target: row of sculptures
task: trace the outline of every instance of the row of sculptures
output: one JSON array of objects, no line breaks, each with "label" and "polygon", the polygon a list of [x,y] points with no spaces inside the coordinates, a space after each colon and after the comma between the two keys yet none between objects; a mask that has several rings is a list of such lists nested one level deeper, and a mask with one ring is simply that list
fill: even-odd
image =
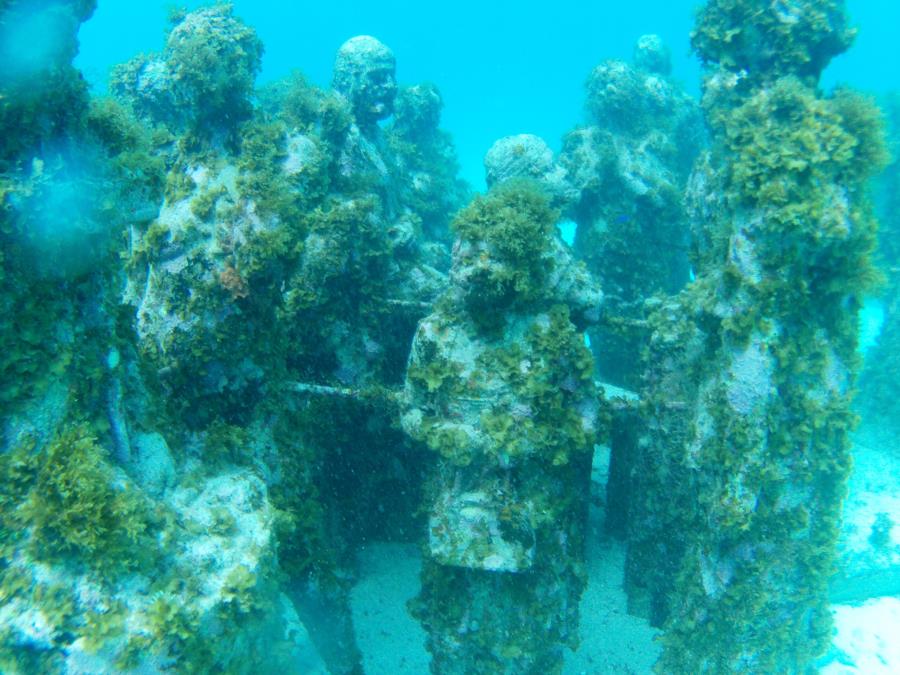
[{"label": "row of sculptures", "polygon": [[[586,120],[567,134],[557,155],[536,135],[498,139],[485,156],[487,192],[475,196],[460,178],[452,138],[439,127],[443,98],[432,83],[398,87],[394,53],[372,36],[352,37],[337,52],[331,89],[314,87],[299,73],[257,89],[263,45],[226,4],[173,15],[164,50],[115,67],[108,97],[93,97],[71,61],[93,1],[56,0],[39,7],[15,0],[0,8],[4,26],[46,21],[60,48],[38,65],[11,52],[0,83],[1,307],[3,452],[0,456],[1,594],[28,623],[0,614],[0,664],[15,672],[362,672],[348,603],[357,550],[374,539],[422,543],[421,589],[409,608],[425,628],[434,673],[560,673],[566,648],[577,648],[593,458],[599,444],[612,448],[605,527],[629,546],[625,580],[631,611],[664,629],[659,672],[798,672],[828,645],[827,584],[849,459],[850,395],[859,366],[855,320],[874,279],[875,225],[865,185],[885,162],[877,111],[848,90],[826,96],[817,88],[820,71],[853,40],[840,1],[797,0],[787,22],[777,2],[711,0],[700,10],[692,41],[706,68],[701,106],[672,79],[669,52],[656,35],[640,37],[631,61],[605,60],[587,77]],[[559,234],[564,221],[576,224],[571,246]]]}]

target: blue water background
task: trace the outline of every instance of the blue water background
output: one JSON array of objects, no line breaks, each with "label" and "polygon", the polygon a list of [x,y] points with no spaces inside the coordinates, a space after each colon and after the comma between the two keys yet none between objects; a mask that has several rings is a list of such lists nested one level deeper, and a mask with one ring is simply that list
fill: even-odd
[{"label": "blue water background", "polygon": [[[439,86],[445,101],[444,125],[455,137],[464,177],[478,188],[483,187],[482,156],[496,138],[517,133],[537,133],[556,150],[564,133],[582,120],[583,84],[592,67],[606,58],[629,59],[635,39],[643,33],[659,33],[672,50],[675,77],[694,95],[699,91],[700,68],[688,44],[697,0],[660,0],[627,2],[560,0],[553,2],[494,0],[461,0],[452,3],[388,0],[377,2],[331,0],[291,2],[236,0],[235,13],[257,30],[266,47],[260,84],[299,68],[320,87],[329,85],[334,52],[345,39],[362,33],[376,36],[393,49],[398,59],[398,80],[406,85],[429,80]],[[112,65],[125,61],[140,52],[161,51],[169,2],[101,0],[95,16],[81,28],[81,52],[76,62],[97,90],[102,91]],[[900,89],[900,0],[848,0],[851,17],[862,28],[855,47],[830,66],[823,84],[846,83],[871,92]],[[184,5],[190,9],[209,3],[191,2]]]}]

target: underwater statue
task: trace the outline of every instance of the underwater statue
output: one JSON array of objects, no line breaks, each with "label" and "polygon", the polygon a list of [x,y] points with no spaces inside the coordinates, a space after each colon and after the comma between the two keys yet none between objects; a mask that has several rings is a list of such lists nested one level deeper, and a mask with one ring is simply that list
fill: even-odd
[{"label": "underwater statue", "polygon": [[349,103],[355,121],[364,135],[369,136],[375,132],[377,123],[388,118],[393,114],[395,99],[397,93],[396,72],[396,60],[392,51],[382,43],[373,37],[364,35],[351,38],[338,49],[334,64],[332,86],[335,91],[345,97]]},{"label": "underwater statue", "polygon": [[[843,0],[707,0],[697,15],[692,45],[705,66],[701,106],[673,80],[669,48],[655,35],[642,35],[630,61],[601,62],[587,80],[586,121],[566,136],[560,154],[529,133],[498,139],[484,157],[487,192],[472,198],[441,122],[446,99],[434,84],[397,82],[397,57],[382,41],[354,36],[336,50],[332,82],[320,89],[298,72],[261,85],[263,42],[227,3],[173,11],[159,51],[130,59],[112,71],[108,97],[95,94],[74,64],[81,25],[94,13],[96,0],[0,0],[0,673],[258,673],[360,675],[384,657],[436,675],[556,675],[623,636],[593,641],[592,626],[627,594],[629,613],[648,639],[640,658],[659,673],[801,673],[813,670],[831,638],[836,594],[891,592],[900,541],[892,507],[898,499],[887,487],[877,502],[847,510],[861,305],[879,280],[873,261],[877,224],[866,192],[873,173],[885,163],[881,119],[871,102],[847,89],[824,92],[820,72],[853,42]],[[862,410],[889,435],[895,429],[900,305],[890,300]],[[897,162],[886,172],[877,206],[885,215],[882,252],[890,293],[899,291]],[[626,543],[624,589],[591,575],[591,593],[600,586],[603,608],[582,597],[591,573],[625,553],[621,542],[601,540],[610,555],[588,560],[586,546],[594,515]],[[397,630],[418,665],[392,652],[391,624],[416,618],[425,631]],[[574,220],[577,231],[570,249],[558,228]],[[623,673],[610,660],[577,670]]]},{"label": "underwater statue", "polygon": [[[344,43],[337,52],[333,68],[332,89],[344,104],[349,117],[340,138],[336,140],[340,147],[336,170],[345,191],[353,191],[361,187],[378,195],[386,215],[391,219],[398,215],[397,191],[394,187],[398,177],[388,153],[383,131],[378,123],[392,116],[398,87],[395,80],[396,62],[393,52],[381,42],[371,36],[357,36]],[[397,226],[397,232],[401,237],[412,238],[412,224],[404,221]]]},{"label": "underwater statue", "polygon": [[[216,671],[324,672],[304,627],[274,580],[280,566],[274,507],[266,481],[245,466],[217,464],[210,455],[251,445],[224,424],[186,444],[176,393],[159,391],[158,374],[135,338],[135,307],[120,301],[124,267],[147,269],[137,249],[154,227],[164,195],[169,136],[155,135],[134,116],[127,103],[91,96],[84,78],[72,65],[80,23],[92,13],[95,3],[83,0],[5,3],[0,7],[0,30],[40,27],[40,37],[56,46],[42,59],[28,59],[32,71],[25,81],[0,80],[0,202],[0,301],[6,317],[0,331],[3,376],[0,388],[0,597],[0,673]],[[155,266],[178,257],[162,255],[152,260]],[[184,475],[202,466],[190,481]]]},{"label": "underwater statue", "polygon": [[850,469],[851,398],[858,364],[858,309],[876,277],[871,259],[876,230],[865,186],[884,158],[878,111],[868,100],[844,88],[826,96],[817,86],[822,69],[853,42],[843,2],[802,0],[787,5],[756,0],[709,0],[699,12],[691,42],[706,66],[702,102],[711,133],[711,148],[695,165],[687,199],[693,228],[695,281],[677,296],[655,302],[643,393],[644,431],[631,474],[635,478],[625,579],[632,607],[664,630],[658,672],[805,672],[828,647],[833,632],[827,587],[833,570],[841,506]]},{"label": "underwater statue", "polygon": [[414,613],[426,628],[434,673],[555,673],[561,668],[563,648],[577,644],[578,602],[583,586],[582,572],[591,454],[600,423],[591,354],[584,345],[581,330],[597,319],[603,295],[556,233],[557,217],[539,183],[522,179],[504,182],[476,199],[458,215],[449,290],[438,302],[433,313],[420,322],[412,345],[402,407],[402,426],[411,437],[424,444],[431,456],[425,501],[428,514],[426,558]]},{"label": "underwater statue", "polygon": [[173,12],[164,50],[161,54],[143,54],[113,69],[110,79],[110,91],[121,100],[128,101],[137,116],[154,124],[162,124],[175,133],[189,134],[205,140],[212,139],[219,143],[234,143],[238,126],[252,115],[251,95],[261,66],[263,46],[255,31],[234,16],[232,5],[218,4],[187,13]]},{"label": "underwater statue", "polygon": [[498,139],[484,156],[485,178],[488,188],[515,178],[528,178],[538,181],[551,199],[551,203],[554,208],[566,210],[578,196],[578,191],[573,187],[566,169],[559,164],[551,149],[543,139],[533,134],[519,134]]},{"label": "underwater statue", "polygon": [[671,65],[668,50],[657,35],[644,35],[637,42],[632,63],[611,59],[597,65],[586,82],[588,123],[567,133],[558,161],[576,194],[566,212],[577,225],[574,249],[600,281],[607,296],[609,320],[588,332],[601,380],[637,391],[640,380],[640,356],[645,343],[643,301],[653,295],[678,292],[688,281],[690,272],[689,253],[690,229],[682,197],[692,164],[705,138],[698,104],[670,78]]},{"label": "underwater statue", "polygon": [[[373,512],[382,492],[409,495],[388,512],[412,514],[418,493],[417,467],[405,460],[403,433],[391,428],[391,409],[378,397],[401,382],[414,327],[446,285],[446,275],[431,265],[447,257],[426,249],[419,239],[421,202],[407,203],[411,178],[395,159],[379,123],[392,113],[396,91],[393,54],[373,37],[353,38],[337,52],[333,91],[318,90],[297,74],[261,93],[259,107],[232,121],[232,132],[200,133],[195,122],[216,119],[212,105],[242,92],[240,101],[230,101],[237,111],[246,110],[252,93],[253,40],[228,6],[214,6],[176,18],[161,60],[167,72],[188,72],[193,62],[172,46],[191,42],[191,29],[222,38],[216,56],[234,67],[234,81],[221,80],[219,68],[209,69],[209,82],[179,78],[177,105],[169,98],[161,112],[142,101],[143,86],[120,88],[122,99],[180,140],[163,150],[169,168],[164,202],[154,223],[133,231],[126,301],[136,306],[138,346],[144,363],[154,372],[182,441],[197,449],[221,442],[239,450],[240,461],[266,467],[279,505],[297,529],[281,546],[280,563],[291,579],[285,587],[301,615],[323,617],[310,630],[334,672],[353,672],[360,666],[346,597],[353,547],[376,526],[365,514]],[[411,156],[418,138],[442,139],[440,158],[454,156],[433,115],[431,123],[406,136]],[[406,102],[407,119],[416,113],[416,102]],[[457,179],[445,170],[439,179],[452,184]],[[412,484],[408,491],[392,489],[398,482]],[[190,92],[215,93],[209,101]],[[267,439],[252,450],[249,439]],[[129,66],[122,73],[146,72]]]},{"label": "underwater statue", "polygon": [[441,93],[434,84],[424,83],[401,88],[398,93],[393,121],[387,129],[387,142],[394,162],[399,170],[400,202],[420,220],[420,247],[427,262],[433,267],[445,272],[450,266],[449,248],[452,243],[452,235],[449,224],[456,212],[470,199],[470,189],[467,183],[458,177],[459,164],[453,142],[449,133],[440,128],[441,115],[444,103]]}]

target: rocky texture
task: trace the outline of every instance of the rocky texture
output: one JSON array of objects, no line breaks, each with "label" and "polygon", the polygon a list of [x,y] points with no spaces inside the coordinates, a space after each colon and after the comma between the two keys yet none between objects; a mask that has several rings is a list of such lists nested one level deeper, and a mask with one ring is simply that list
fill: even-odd
[{"label": "rocky texture", "polygon": [[[707,66],[703,103],[713,136],[712,150],[693,172],[690,201],[696,230],[696,281],[655,313],[645,398],[647,430],[638,467],[626,582],[664,630],[659,672],[803,671],[828,645],[832,631],[827,592],[838,540],[840,508],[850,470],[851,392],[858,365],[858,310],[875,277],[871,258],[876,228],[866,195],[867,181],[884,158],[878,114],[869,101],[843,89],[826,98],[815,87],[818,69],[844,48],[847,31],[842,3],[830,3],[827,22],[821,2],[793,2],[789,21],[778,6],[752,0],[713,0],[700,10],[694,44]],[[751,55],[727,35],[756,35]]]},{"label": "rocky texture", "polygon": [[272,574],[275,561],[274,514],[263,483],[248,472],[236,472],[204,479],[198,487],[181,485],[155,500],[101,460],[93,441],[81,428],[64,431],[45,448],[21,446],[2,456],[4,528],[17,525],[27,527],[16,535],[4,537],[3,608],[0,612],[0,658],[4,672],[163,672],[175,668],[182,672],[209,672],[212,668],[244,673],[283,668],[292,671],[317,659],[303,627],[279,593]]},{"label": "rocky texture", "polygon": [[416,329],[404,392],[402,427],[429,450],[432,467],[427,493],[428,541],[420,592],[413,610],[426,628],[434,673],[559,672],[564,648],[577,642],[577,602],[583,587],[582,568],[591,450],[600,426],[590,358],[578,329],[597,316],[602,295],[577,265],[555,231],[556,215],[535,183],[515,181],[494,187],[486,196],[475,199],[457,218],[450,291]]}]

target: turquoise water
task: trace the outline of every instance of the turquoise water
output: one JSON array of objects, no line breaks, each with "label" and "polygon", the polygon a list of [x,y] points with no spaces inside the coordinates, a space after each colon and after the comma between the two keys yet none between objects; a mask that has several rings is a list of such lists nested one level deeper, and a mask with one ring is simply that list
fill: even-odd
[{"label": "turquoise water", "polygon": [[721,0],[662,2],[301,2],[167,3],[102,0],[0,0],[0,675],[141,673],[529,675],[751,673],[891,674],[900,672],[900,132],[900,3],[883,0]]},{"label": "turquoise water", "polygon": [[[564,132],[581,119],[584,79],[602,58],[630,59],[635,38],[644,33],[658,33],[671,48],[674,74],[695,95],[699,90],[700,68],[688,45],[696,1],[622,3],[563,1],[554,4],[551,12],[544,3],[500,1],[488,3],[464,1],[448,5],[395,1],[368,4],[359,2],[297,3],[235,2],[238,13],[259,32],[266,49],[260,81],[271,80],[299,67],[315,84],[329,84],[334,50],[347,38],[360,34],[373,34],[391,47],[398,57],[398,78],[401,83],[432,81],[439,86],[446,102],[444,124],[454,135],[466,179],[476,186],[483,182],[482,155],[498,137],[519,133],[535,133],[556,148]],[[94,17],[80,29],[81,51],[76,62],[95,87],[103,89],[109,68],[140,52],[160,49],[167,16],[167,3],[139,2],[102,2]],[[825,74],[826,87],[841,82],[875,93],[900,89],[900,50],[895,33],[900,21],[900,6],[886,0],[850,0],[847,10],[862,30],[853,51],[837,59]]]}]

